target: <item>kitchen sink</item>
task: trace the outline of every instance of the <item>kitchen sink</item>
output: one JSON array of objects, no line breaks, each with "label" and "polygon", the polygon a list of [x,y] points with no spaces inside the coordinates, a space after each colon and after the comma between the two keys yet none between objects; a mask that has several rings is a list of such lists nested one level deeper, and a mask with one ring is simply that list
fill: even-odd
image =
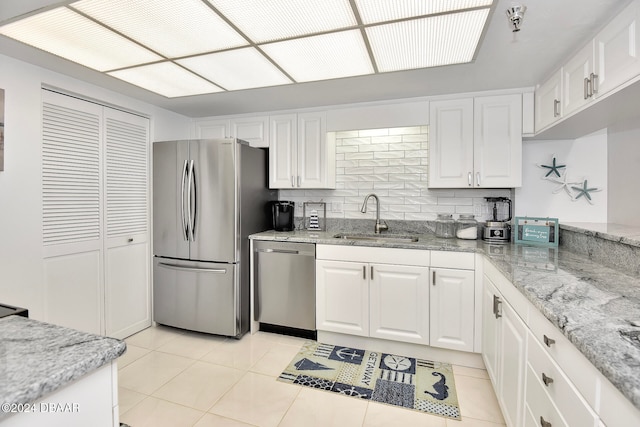
[{"label": "kitchen sink", "polygon": [[349,240],[356,240],[376,242],[399,243],[409,243],[418,242],[418,237],[409,235],[387,234],[356,234],[341,233],[334,235],[334,238]]}]

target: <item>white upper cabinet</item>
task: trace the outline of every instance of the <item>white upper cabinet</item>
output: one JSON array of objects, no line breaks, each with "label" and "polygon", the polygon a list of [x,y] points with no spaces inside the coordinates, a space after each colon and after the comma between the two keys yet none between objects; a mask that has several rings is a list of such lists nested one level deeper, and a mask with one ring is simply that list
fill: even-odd
[{"label": "white upper cabinet", "polygon": [[193,134],[194,139],[216,139],[229,137],[231,136],[230,129],[230,121],[227,119],[220,119],[218,120],[199,120],[194,123]]},{"label": "white upper cabinet", "polygon": [[509,188],[521,186],[522,114],[522,95],[513,94],[430,102],[430,121],[429,188]]},{"label": "white upper cabinet", "polygon": [[562,111],[562,102],[561,98],[562,86],[562,72],[560,70],[549,76],[551,77],[537,87],[535,97],[535,130],[537,132],[560,119]]},{"label": "white upper cabinet", "polygon": [[520,187],[522,183],[522,99],[520,94],[510,95],[480,97],[474,98],[474,183],[475,187],[494,188],[503,188]]},{"label": "white upper cabinet", "polygon": [[593,43],[589,43],[580,51],[566,63],[562,70],[563,85],[562,100],[562,114],[569,114],[579,109],[593,99],[594,63],[594,54]]},{"label": "white upper cabinet", "polygon": [[595,38],[594,42],[595,46],[596,80],[594,84],[594,92],[599,95],[609,92],[634,77],[640,74],[640,59],[639,55],[640,43],[638,24],[640,2],[635,1],[607,25]]},{"label": "white upper cabinet", "polygon": [[270,117],[269,183],[269,187],[281,189],[305,188],[328,189],[335,188],[335,139],[327,138],[326,125],[326,113],[317,113],[289,114]]},{"label": "white upper cabinet", "polygon": [[230,120],[230,126],[231,136],[249,142],[252,147],[269,147],[269,116],[258,116],[256,117],[248,117],[238,118]]}]

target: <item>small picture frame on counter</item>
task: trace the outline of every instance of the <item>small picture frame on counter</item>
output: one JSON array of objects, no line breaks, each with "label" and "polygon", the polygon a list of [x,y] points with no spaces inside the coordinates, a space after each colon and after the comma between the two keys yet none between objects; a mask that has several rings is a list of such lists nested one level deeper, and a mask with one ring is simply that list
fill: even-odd
[{"label": "small picture frame on counter", "polygon": [[326,231],[326,202],[303,202],[303,209],[304,229],[311,231]]},{"label": "small picture frame on counter", "polygon": [[525,217],[516,217],[514,223],[514,243],[519,244],[536,245],[550,247],[558,247],[559,239],[558,225],[559,223],[557,218]]}]

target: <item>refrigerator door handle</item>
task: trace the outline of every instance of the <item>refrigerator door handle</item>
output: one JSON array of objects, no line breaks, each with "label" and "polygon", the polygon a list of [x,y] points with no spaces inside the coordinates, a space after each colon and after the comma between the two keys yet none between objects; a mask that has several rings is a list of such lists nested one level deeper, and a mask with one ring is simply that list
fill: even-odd
[{"label": "refrigerator door handle", "polygon": [[[195,227],[197,207],[197,191],[195,179],[195,173],[194,160],[190,160],[189,173],[187,195],[187,208],[189,227],[188,225],[189,236],[191,241],[195,241]],[[193,204],[192,202],[192,194],[193,195]],[[194,208],[192,210],[192,203]]]},{"label": "refrigerator door handle", "polygon": [[188,160],[184,160],[183,168],[182,172],[181,199],[181,214],[182,228],[184,240],[189,241],[188,231],[188,227],[187,218],[185,215],[185,190],[186,180],[188,173]]},{"label": "refrigerator door handle", "polygon": [[167,268],[185,271],[202,272],[226,274],[227,269],[221,268],[205,268],[191,267],[168,263],[159,262],[158,265]]}]

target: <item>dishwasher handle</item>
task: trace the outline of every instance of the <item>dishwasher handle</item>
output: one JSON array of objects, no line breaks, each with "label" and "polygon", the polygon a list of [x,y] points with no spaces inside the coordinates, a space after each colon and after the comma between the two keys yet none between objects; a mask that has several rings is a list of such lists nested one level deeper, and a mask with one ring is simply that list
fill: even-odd
[{"label": "dishwasher handle", "polygon": [[277,253],[292,254],[296,255],[300,254],[300,252],[296,250],[273,249],[269,248],[270,249],[257,249],[256,252],[267,253]]}]

